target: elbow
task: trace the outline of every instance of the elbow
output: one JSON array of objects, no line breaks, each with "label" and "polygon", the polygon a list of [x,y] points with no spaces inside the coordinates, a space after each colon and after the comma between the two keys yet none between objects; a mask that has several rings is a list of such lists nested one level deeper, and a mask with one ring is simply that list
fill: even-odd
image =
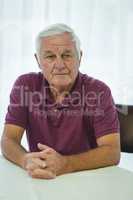
[{"label": "elbow", "polygon": [[112,153],[112,165],[117,165],[121,162],[120,161],[121,154],[119,149],[114,149],[114,151],[112,151],[111,155]]},{"label": "elbow", "polygon": [[1,152],[3,155],[3,138],[1,136],[0,145]]},{"label": "elbow", "polygon": [[118,165],[120,162],[120,158],[116,159],[113,163],[113,165]]},{"label": "elbow", "polygon": [[3,138],[3,136],[0,141],[0,146],[2,155],[5,156],[4,150],[6,145],[5,146],[5,142]]},{"label": "elbow", "polygon": [[7,155],[8,149],[10,145],[10,139],[7,137],[3,135],[1,138],[0,143],[1,148],[1,152],[2,156],[5,156],[3,157],[7,158]]}]

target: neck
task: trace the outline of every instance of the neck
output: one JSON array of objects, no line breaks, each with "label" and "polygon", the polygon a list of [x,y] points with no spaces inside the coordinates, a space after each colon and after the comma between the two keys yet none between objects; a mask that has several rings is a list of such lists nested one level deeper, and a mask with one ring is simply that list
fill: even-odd
[{"label": "neck", "polygon": [[51,88],[50,86],[50,90],[53,96],[53,97],[57,103],[61,103],[67,94],[68,96],[69,94],[69,93],[72,87],[72,84],[66,87],[60,87],[60,88],[53,85],[52,86]]}]

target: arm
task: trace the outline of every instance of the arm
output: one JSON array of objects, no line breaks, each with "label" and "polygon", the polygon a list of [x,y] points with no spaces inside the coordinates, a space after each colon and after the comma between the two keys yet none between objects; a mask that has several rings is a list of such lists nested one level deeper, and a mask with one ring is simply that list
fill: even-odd
[{"label": "arm", "polygon": [[[90,169],[94,169],[118,164],[118,163],[120,159],[120,141],[119,134],[117,133],[112,133],[114,134],[109,134],[105,136],[103,136],[97,139],[98,148],[92,149],[86,152],[74,155],[65,156],[60,154],[53,149],[45,145],[41,144],[38,145],[38,148],[41,150],[39,157],[45,161],[47,169],[53,171],[58,175],[69,173],[76,171],[86,170]],[[37,178],[44,178],[44,175],[45,169],[41,171],[35,170],[30,169],[31,173],[31,176]]]},{"label": "arm", "polygon": [[[30,153],[26,151],[26,150],[21,144],[21,140],[24,133],[24,128],[22,128],[22,127],[10,124],[6,124],[4,128],[3,135],[2,134],[1,144],[2,154],[9,160],[13,162],[26,170],[31,177],[31,171],[28,169],[36,170],[34,169],[42,170],[45,166],[45,165],[44,161],[39,158],[39,154],[38,152],[34,152]],[[45,170],[43,173],[43,178],[48,179],[54,178],[56,174],[48,170]]]},{"label": "arm", "polygon": [[27,152],[21,144],[21,140],[24,132],[24,128],[22,128],[22,127],[10,124],[6,124],[4,128],[3,134],[1,140],[1,144],[2,154],[9,160],[22,167],[23,167],[24,163],[24,156]]},{"label": "arm", "polygon": [[[71,155],[66,157],[68,165],[67,166],[64,170],[67,172],[77,171],[87,169],[94,169],[118,164],[118,163],[120,159],[120,143],[119,124],[118,117],[110,89],[107,86],[103,85],[99,91],[100,97],[97,103],[96,104],[96,108],[97,108],[102,111],[103,111],[104,114],[98,115],[94,115],[93,118],[93,124],[92,124],[96,138],[97,138],[97,148],[89,150],[87,152],[76,155]],[[112,130],[112,132],[107,132],[107,130]],[[103,133],[107,133],[103,136],[101,134]]]},{"label": "arm", "polygon": [[98,138],[97,141],[98,147],[94,149],[88,151],[84,153],[78,154],[76,155],[66,156],[67,161],[67,165],[64,171],[69,172],[82,170],[89,169],[94,169],[118,164],[118,163],[120,159],[120,143],[119,134],[116,133],[115,135],[114,133]]}]

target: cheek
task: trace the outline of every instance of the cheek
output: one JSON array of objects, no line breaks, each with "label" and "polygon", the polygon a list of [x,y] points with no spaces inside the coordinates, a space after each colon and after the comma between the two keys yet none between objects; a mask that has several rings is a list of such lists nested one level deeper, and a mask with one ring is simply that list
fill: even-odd
[{"label": "cheek", "polygon": [[41,62],[41,69],[43,73],[46,78],[49,78],[51,71],[52,70],[50,65],[49,64],[45,62]]},{"label": "cheek", "polygon": [[77,71],[78,71],[79,67],[79,63],[76,61],[74,61],[70,63],[69,66],[71,70],[73,73]]},{"label": "cheek", "polygon": [[74,60],[66,62],[66,65],[70,68],[74,67],[75,68],[78,64],[77,60]]},{"label": "cheek", "polygon": [[71,74],[73,78],[74,79],[75,79],[79,71],[79,64],[76,60],[76,62],[74,62],[73,67],[71,70]]},{"label": "cheek", "polygon": [[49,67],[49,63],[42,60],[40,62],[42,68],[48,68]]},{"label": "cheek", "polygon": [[41,68],[43,72],[48,74],[49,73],[51,72],[53,67],[52,66],[52,65],[47,62],[41,62]]}]

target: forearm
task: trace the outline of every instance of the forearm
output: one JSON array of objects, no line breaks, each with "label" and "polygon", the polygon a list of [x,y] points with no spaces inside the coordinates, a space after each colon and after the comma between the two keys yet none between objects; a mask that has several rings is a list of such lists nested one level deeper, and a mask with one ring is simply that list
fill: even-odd
[{"label": "forearm", "polygon": [[26,149],[19,144],[18,145],[17,141],[14,140],[9,138],[4,138],[3,140],[2,138],[1,144],[2,154],[9,160],[13,162],[23,168],[24,164],[24,158],[27,152]]},{"label": "forearm", "polygon": [[67,161],[67,164],[65,170],[64,168],[64,173],[67,173],[75,171],[79,171],[83,170],[94,169],[102,167],[109,166],[113,165],[118,164],[120,158],[120,154],[118,149],[113,148],[109,146],[103,146],[96,148],[80,154],[75,155],[65,156]]}]

